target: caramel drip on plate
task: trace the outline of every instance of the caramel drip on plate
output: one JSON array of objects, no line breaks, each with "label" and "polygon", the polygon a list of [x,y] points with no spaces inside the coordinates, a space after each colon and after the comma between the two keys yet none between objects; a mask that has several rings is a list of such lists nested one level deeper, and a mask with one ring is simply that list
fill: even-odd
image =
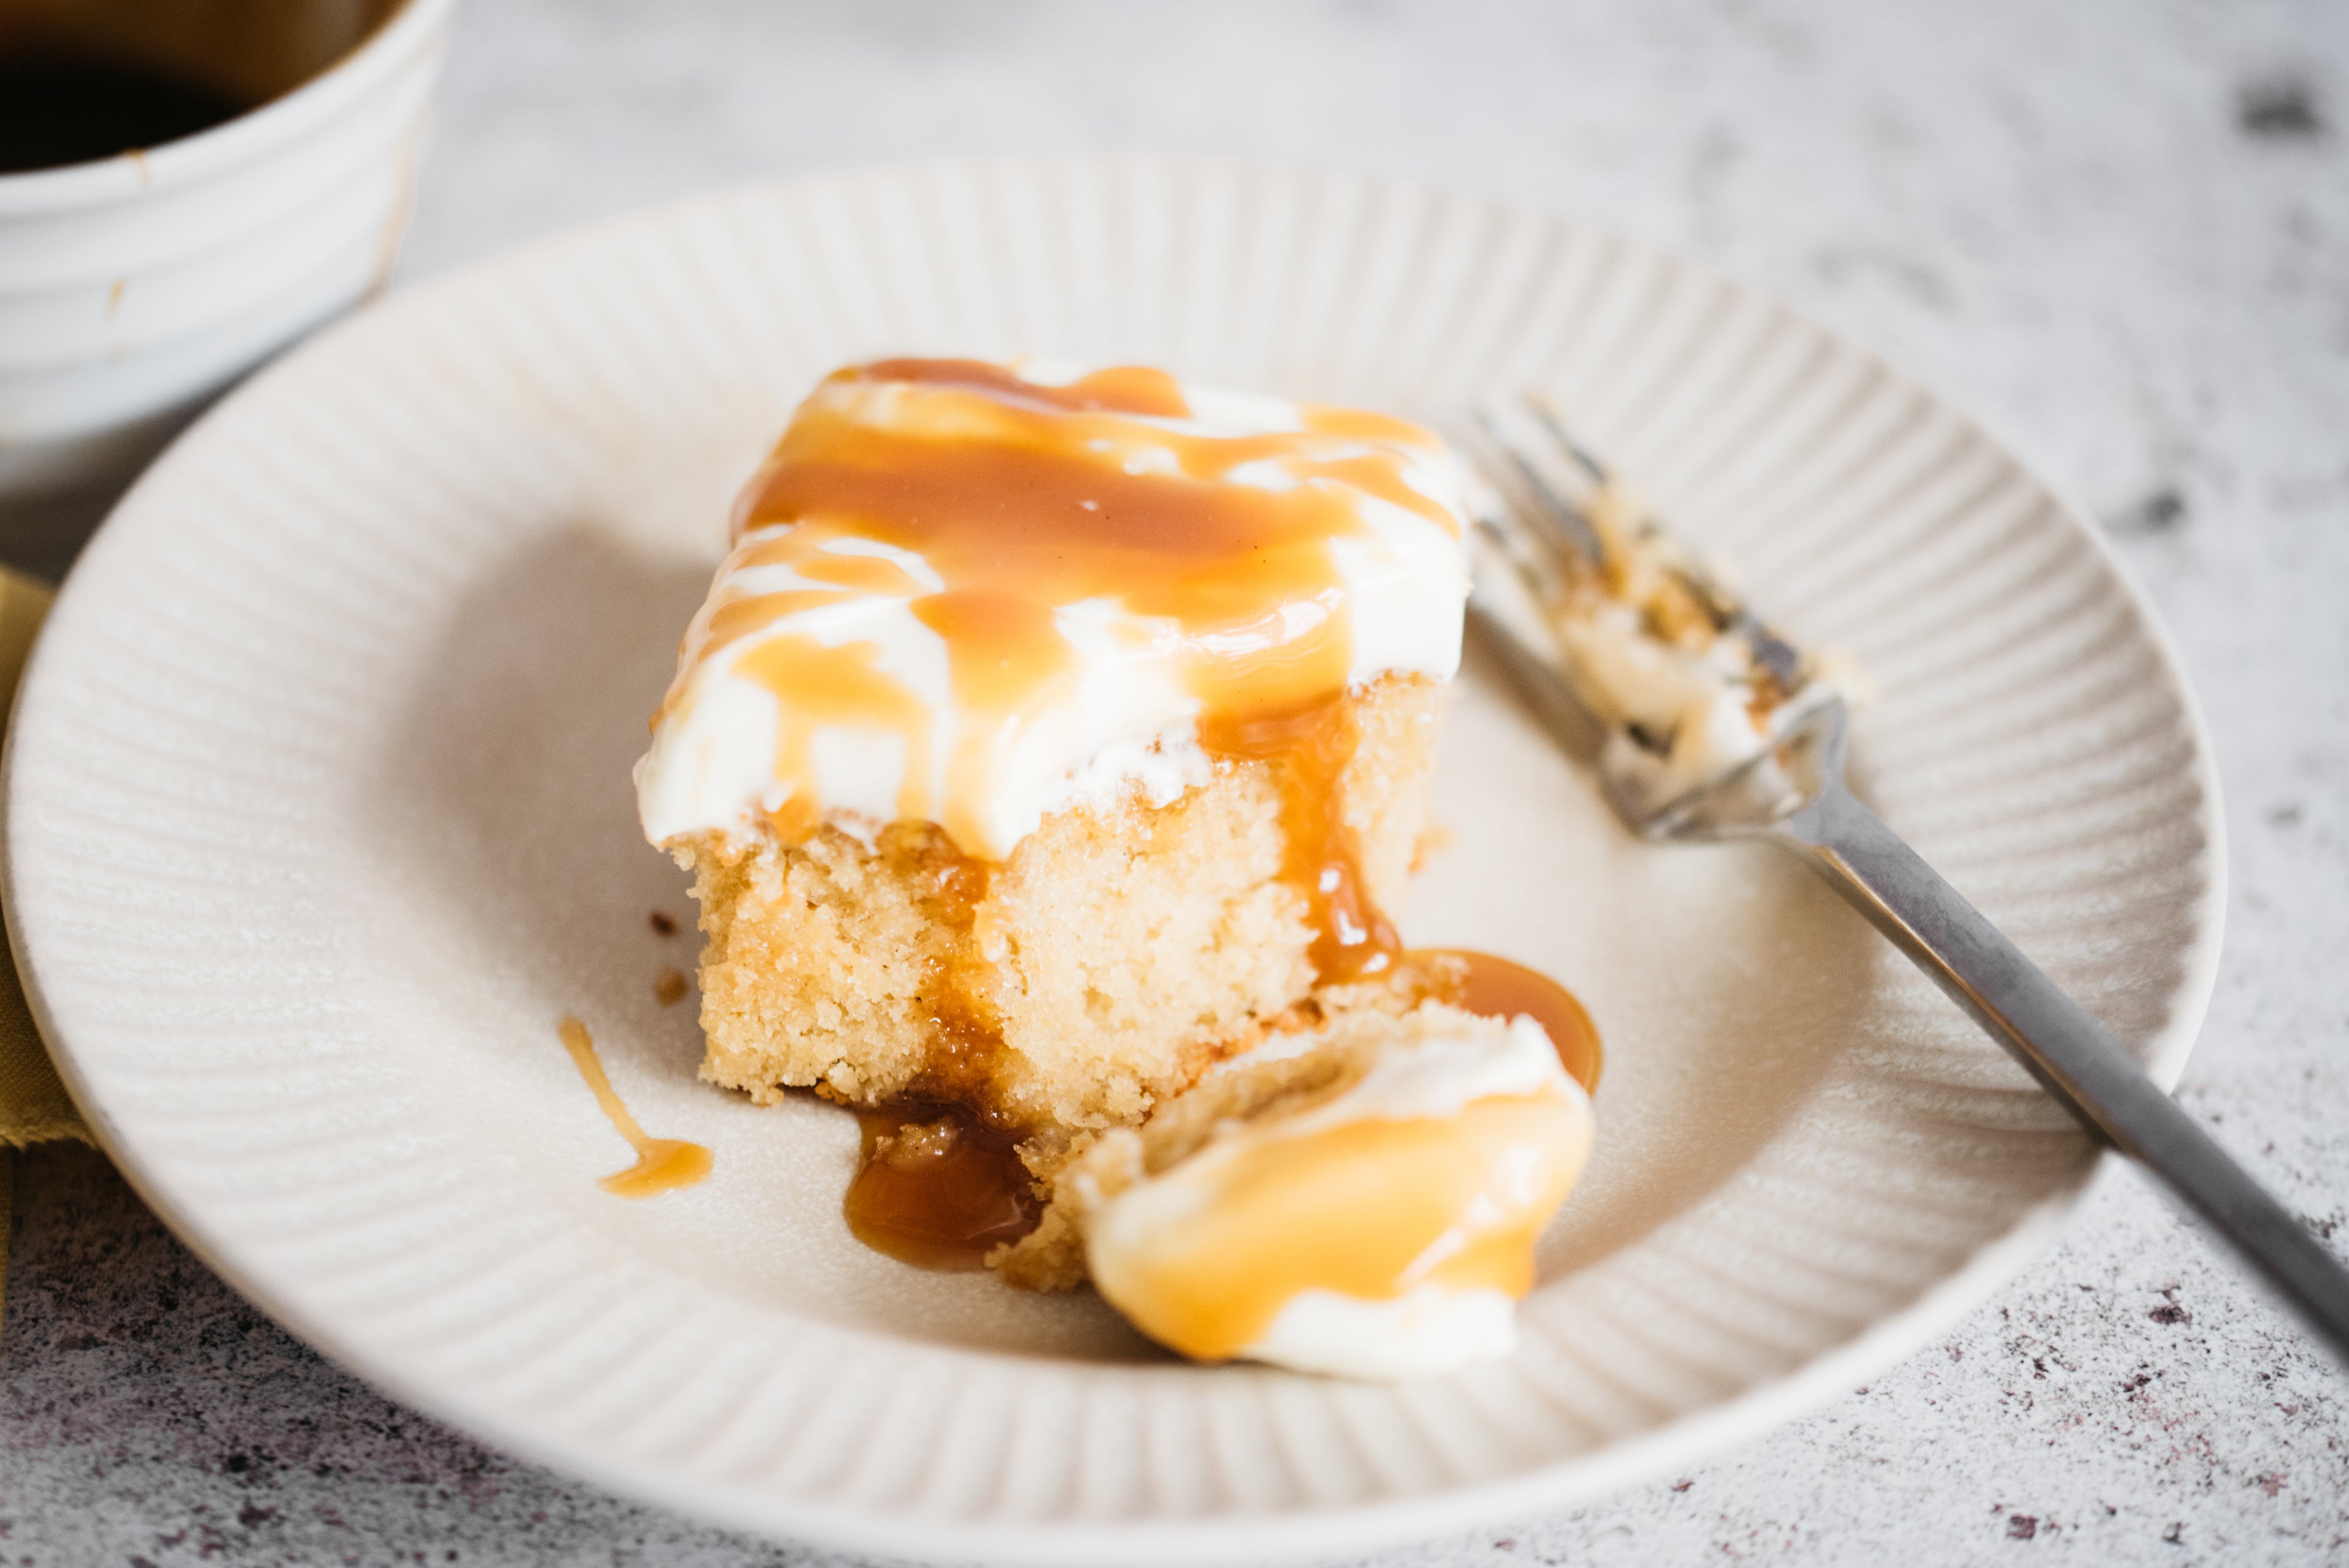
[{"label": "caramel drip on plate", "polygon": [[843,1200],[850,1231],[871,1248],[915,1266],[945,1271],[977,1270],[991,1249],[1024,1236],[1041,1214],[1030,1175],[1015,1151],[1023,1129],[980,1110],[1005,1045],[983,990],[988,966],[971,937],[978,909],[987,896],[992,866],[959,852],[938,826],[901,821],[882,831],[875,846],[895,875],[912,889],[925,915],[955,939],[921,973],[917,999],[926,1012],[931,1038],[922,1075],[900,1097],[883,1106],[855,1108],[864,1134],[861,1165]]},{"label": "caramel drip on plate", "polygon": [[859,1168],[843,1198],[843,1214],[853,1234],[875,1251],[917,1267],[947,1271],[978,1271],[990,1250],[1025,1235],[1041,1213],[1029,1174],[1015,1152],[1019,1129],[986,1117],[978,1108],[1005,1044],[983,997],[984,967],[971,935],[978,907],[987,897],[993,867],[961,853],[939,827],[901,821],[884,830],[875,846],[895,875],[914,890],[925,915],[957,939],[921,975],[918,999],[927,1011],[931,1039],[923,1077],[891,1105],[856,1109],[864,1137]]},{"label": "caramel drip on plate", "polygon": [[857,1113],[863,1134],[863,1161],[844,1197],[843,1210],[852,1232],[867,1246],[900,1261],[926,1269],[959,1272],[981,1269],[988,1251],[1025,1236],[1041,1212],[1029,1174],[1015,1152],[1016,1135],[991,1127],[969,1112],[953,1105],[907,1103]]},{"label": "caramel drip on plate", "polygon": [[1455,987],[1444,987],[1441,999],[1468,1012],[1505,1019],[1529,1014],[1547,1033],[1567,1072],[1588,1093],[1596,1091],[1604,1061],[1599,1034],[1577,996],[1550,977],[1511,961],[1483,952],[1456,950],[1414,950],[1413,959],[1452,961],[1464,968],[1464,980]]},{"label": "caramel drip on plate", "polygon": [[613,1126],[636,1151],[636,1162],[627,1169],[601,1179],[600,1186],[621,1198],[640,1199],[698,1183],[709,1174],[712,1156],[705,1147],[681,1140],[656,1138],[645,1133],[614,1090],[603,1068],[588,1029],[578,1018],[566,1016],[559,1021],[558,1033],[582,1076]]}]

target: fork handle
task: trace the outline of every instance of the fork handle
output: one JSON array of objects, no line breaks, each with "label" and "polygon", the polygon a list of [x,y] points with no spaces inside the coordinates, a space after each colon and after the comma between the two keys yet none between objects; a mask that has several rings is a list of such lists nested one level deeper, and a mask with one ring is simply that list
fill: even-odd
[{"label": "fork handle", "polygon": [[2344,1363],[2349,1363],[2349,1270],[2147,1077],[2118,1041],[2057,986],[1875,814],[1832,778],[1811,805],[1780,824],[1772,836],[1788,843],[2013,1054],[2093,1134],[2149,1168],[2279,1291]]}]

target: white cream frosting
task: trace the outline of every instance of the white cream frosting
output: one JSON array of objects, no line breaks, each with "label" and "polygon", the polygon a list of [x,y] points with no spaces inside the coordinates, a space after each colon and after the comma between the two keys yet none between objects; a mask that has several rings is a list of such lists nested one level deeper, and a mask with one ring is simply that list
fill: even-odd
[{"label": "white cream frosting", "polygon": [[[1566,1072],[1553,1041],[1532,1015],[1517,1014],[1497,1032],[1472,1015],[1428,1010],[1411,1015],[1419,1038],[1390,1047],[1361,1078],[1330,1101],[1302,1114],[1267,1123],[1212,1147],[1226,1158],[1250,1138],[1305,1137],[1349,1122],[1371,1119],[1409,1120],[1454,1116],[1472,1102],[1490,1097],[1532,1096],[1555,1090],[1588,1103],[1580,1085]],[[1289,1054],[1276,1051],[1261,1060]]]},{"label": "white cream frosting", "polygon": [[1505,1358],[1516,1347],[1515,1298],[1495,1289],[1461,1290],[1430,1281],[1393,1299],[1367,1300],[1324,1290],[1308,1290],[1291,1297],[1268,1327],[1244,1353],[1247,1358],[1297,1370],[1368,1381],[1397,1381],[1448,1374],[1480,1362]]},{"label": "white cream frosting", "polygon": [[[1075,652],[1073,678],[1058,683],[1049,699],[1004,717],[973,710],[955,700],[945,639],[916,617],[907,597],[860,592],[800,610],[698,658],[690,647],[680,659],[681,682],[636,772],[643,831],[657,845],[700,831],[749,835],[795,787],[778,774],[779,698],[740,667],[765,641],[799,634],[828,647],[871,644],[874,669],[914,694],[928,715],[926,800],[946,801],[955,762],[974,740],[988,752],[986,799],[961,813],[964,851],[999,861],[1049,815],[1079,804],[1105,808],[1131,790],[1161,805],[1207,777],[1212,765],[1195,738],[1202,704],[1180,677],[1201,646],[1170,618],[1136,614],[1103,597],[1053,607],[1053,624]],[[1361,532],[1329,541],[1350,617],[1350,684],[1394,671],[1446,680],[1457,670],[1468,570],[1461,534],[1365,490],[1348,495]],[[824,724],[810,743],[815,806],[822,818],[866,837],[901,815],[910,746],[896,730]],[[1122,415],[1130,473],[1175,462],[1171,452],[1151,448],[1151,433],[1235,438],[1304,429],[1301,405],[1267,397],[1185,387],[1190,419]],[[1409,447],[1364,440],[1364,450],[1402,458],[1404,483],[1458,518],[1464,515],[1465,475],[1441,445]],[[840,591],[779,564],[740,566],[730,558],[712,584],[711,603],[800,588]],[[888,421],[903,405],[895,384],[825,383],[815,395],[866,421]],[[824,545],[825,554],[881,556],[932,592],[947,586],[919,555],[874,540],[843,536]],[[1276,462],[1235,468],[1225,483],[1279,489],[1298,482]],[[1026,364],[1019,374],[1040,386],[1075,380],[1072,368]],[[736,552],[790,532],[783,524],[742,535]],[[1309,619],[1330,613],[1325,604],[1293,603],[1282,614]]]}]

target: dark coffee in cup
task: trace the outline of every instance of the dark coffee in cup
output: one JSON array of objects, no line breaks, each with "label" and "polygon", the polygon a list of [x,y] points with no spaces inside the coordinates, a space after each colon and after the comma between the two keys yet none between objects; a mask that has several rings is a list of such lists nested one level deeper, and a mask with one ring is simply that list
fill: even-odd
[{"label": "dark coffee in cup", "polygon": [[218,0],[197,5],[183,0],[0,0],[0,175],[71,165],[160,146],[212,128],[300,86],[355,48],[398,5],[399,0]]}]

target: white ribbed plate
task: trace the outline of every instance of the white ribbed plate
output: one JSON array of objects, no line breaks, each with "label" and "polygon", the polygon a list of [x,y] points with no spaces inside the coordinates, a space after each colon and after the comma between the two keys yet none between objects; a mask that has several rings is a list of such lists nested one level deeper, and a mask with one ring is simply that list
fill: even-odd
[{"label": "white ribbed plate", "polygon": [[[1660,849],[1636,843],[1473,659],[1446,735],[1440,808],[1455,835],[1405,914],[1408,937],[1513,954],[1580,988],[1610,1045],[1591,1174],[1549,1237],[1515,1362],[1446,1382],[1380,1388],[1158,1358],[1090,1296],[1025,1297],[982,1277],[919,1274],[860,1249],[837,1217],[856,1138],[849,1118],[812,1104],[761,1111],[698,1083],[692,1009],[655,1004],[655,971],[691,954],[646,917],[686,909],[678,872],[637,838],[627,769],[713,562],[730,495],[809,383],[837,363],[891,351],[1154,361],[1206,381],[1387,408],[1456,428],[1472,394],[1543,386],[1798,639],[1852,649],[1883,689],[1857,732],[1857,777],[1893,824],[2168,1078],[2175,1076],[2211,986],[2222,870],[2215,786],[2189,701],[2147,613],[2083,524],[1973,426],[1863,351],[1702,267],[1558,218],[1370,179],[1217,164],[1081,161],[945,164],[751,188],[563,237],[391,300],[284,361],[219,408],[145,478],[93,543],[58,603],[21,699],[5,787],[8,913],[49,1039],[110,1151],[188,1241],[274,1315],[399,1396],[511,1447],[639,1494],[767,1530],[889,1553],[1091,1563],[1331,1553],[1573,1499],[1764,1428],[1910,1350],[2020,1267],[2077,1196],[2092,1156],[2052,1104],[1792,860],[1763,847]],[[554,1034],[565,1011],[594,1023],[619,1088],[650,1129],[710,1145],[716,1174],[700,1189],[630,1205],[594,1185],[625,1158]]]}]

